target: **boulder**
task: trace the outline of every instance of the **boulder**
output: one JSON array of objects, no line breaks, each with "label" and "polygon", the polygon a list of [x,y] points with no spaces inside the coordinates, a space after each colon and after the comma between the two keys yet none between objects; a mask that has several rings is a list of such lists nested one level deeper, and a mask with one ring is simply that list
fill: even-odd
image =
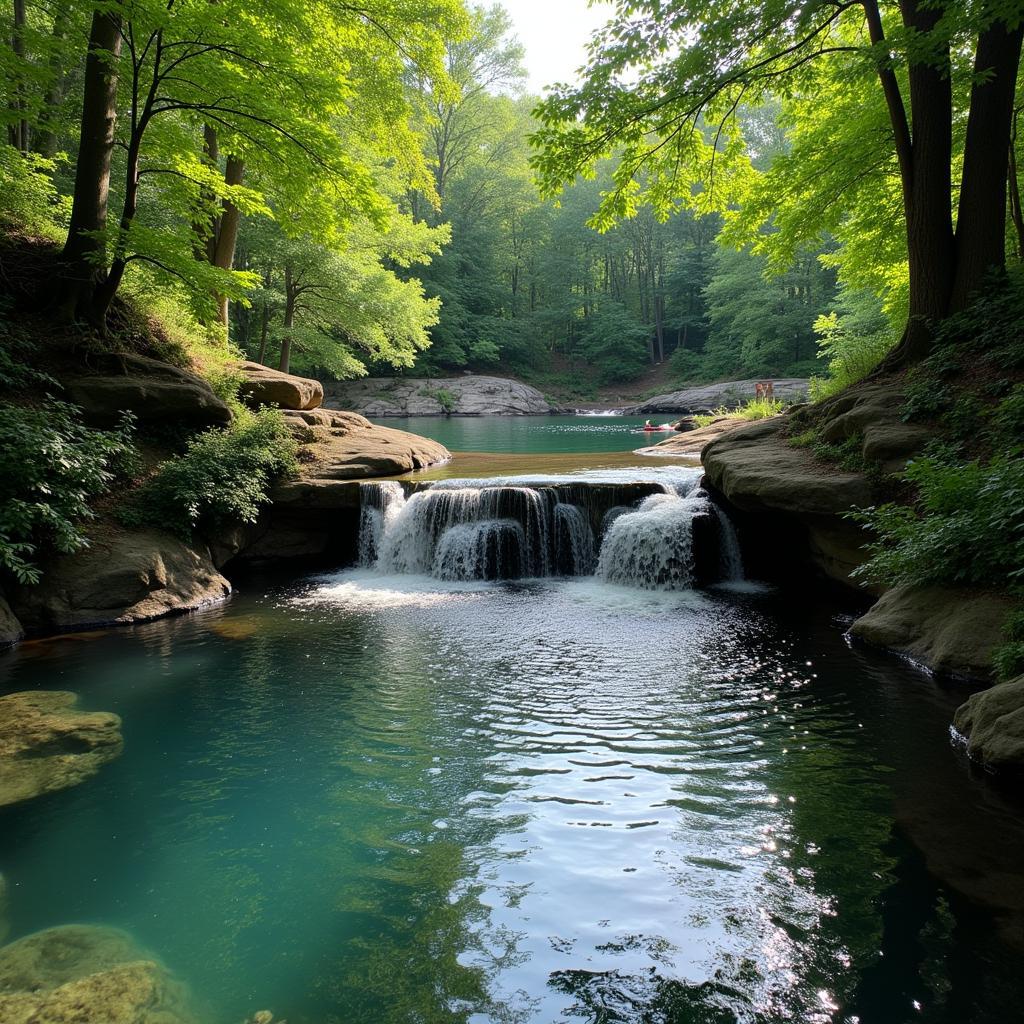
[{"label": "boulder", "polygon": [[231,410],[213,391],[208,383],[194,374],[164,362],[136,355],[107,355],[96,360],[96,374],[71,377],[61,381],[70,401],[80,406],[86,421],[104,426],[116,423],[123,411],[131,411],[139,423],[167,423],[182,424],[195,429],[228,424],[231,419]]},{"label": "boulder", "polygon": [[240,367],[245,379],[240,388],[240,395],[252,406],[266,405],[291,410],[307,410],[317,408],[323,404],[324,392],[322,384],[317,380],[300,377],[279,371],[255,362],[244,362]]},{"label": "boulder", "polygon": [[862,548],[866,537],[860,527],[842,517],[851,507],[870,505],[872,498],[870,483],[862,474],[844,471],[818,462],[808,450],[790,445],[783,433],[784,416],[743,424],[705,445],[701,454],[707,483],[745,516],[745,536],[756,536],[756,547],[788,572],[796,561],[807,561],[829,577],[841,583],[863,589],[850,575],[865,559]]},{"label": "boulder", "polygon": [[910,458],[921,451],[933,434],[925,427],[903,422],[902,411],[905,399],[900,379],[885,378],[878,381],[864,381],[821,406],[822,421],[821,436],[824,441],[831,444],[840,443],[852,437],[861,437],[861,452],[868,462],[880,464],[882,471],[888,473],[901,473]]},{"label": "boulder", "polygon": [[[767,378],[724,382],[683,389],[675,392],[656,396],[622,410],[624,415],[673,414],[705,413],[721,408],[736,408],[756,397],[756,385]],[[802,402],[807,399],[809,391],[808,379],[797,378],[773,379],[774,398],[789,402]]]},{"label": "boulder", "polygon": [[299,479],[284,485],[285,492],[294,494],[297,487],[317,486],[324,482],[396,475],[447,461],[451,456],[447,449],[435,441],[405,431],[373,425],[361,415],[324,409],[285,415],[297,437],[308,439],[307,460],[302,466]]},{"label": "boulder", "polygon": [[993,768],[1024,767],[1024,675],[972,695],[956,712],[953,727],[966,738],[969,756]]},{"label": "boulder", "polygon": [[868,482],[862,474],[845,471],[819,463],[808,450],[790,445],[782,433],[785,418],[778,417],[745,424],[712,442],[704,449],[703,462],[710,483],[740,508],[777,510],[799,516],[834,516],[843,514],[855,506],[865,506],[871,503],[872,493]]},{"label": "boulder", "polygon": [[11,602],[20,620],[30,632],[53,633],[92,626],[141,622],[202,607],[225,598],[232,591],[229,582],[217,572],[205,545],[190,545],[167,533],[154,530],[131,531],[109,527],[101,534],[90,538],[90,547],[74,554],[58,556],[45,565],[41,581],[35,585],[21,585],[11,591]]},{"label": "boulder", "polygon": [[929,586],[898,586],[886,592],[850,629],[852,635],[870,644],[898,652],[939,673],[967,678],[990,679],[992,651],[1005,640],[1001,629],[1013,607],[1007,599],[997,595],[951,587],[933,585]]},{"label": "boulder", "polygon": [[331,383],[325,386],[326,396],[325,405],[331,408],[351,410],[375,418],[455,414],[464,416],[537,415],[552,413],[552,407],[537,389],[515,380],[483,376],[465,375],[461,377],[446,379],[368,378],[359,380]]},{"label": "boulder", "polygon": [[185,990],[158,963],[147,957],[125,934],[109,928],[72,925],[45,930],[0,948],[0,1020],[7,1024],[192,1024],[194,1019],[186,1008]]},{"label": "boulder", "polygon": [[294,435],[303,445],[299,476],[279,483],[271,493],[271,502],[255,526],[232,531],[210,542],[219,565],[231,557],[246,561],[304,560],[310,562],[340,564],[355,558],[360,508],[360,479],[398,475],[449,460],[451,454],[439,443],[410,433],[374,425],[357,413],[321,409],[285,412],[285,417]]},{"label": "boulder", "polygon": [[24,631],[20,623],[14,614],[4,594],[0,591],[0,649],[10,646],[23,638]]},{"label": "boulder", "polygon": [[107,712],[87,712],[76,709],[76,694],[60,691],[33,691],[0,696],[0,806],[16,803],[78,784],[98,771],[100,767],[119,756],[123,745],[118,716]]}]

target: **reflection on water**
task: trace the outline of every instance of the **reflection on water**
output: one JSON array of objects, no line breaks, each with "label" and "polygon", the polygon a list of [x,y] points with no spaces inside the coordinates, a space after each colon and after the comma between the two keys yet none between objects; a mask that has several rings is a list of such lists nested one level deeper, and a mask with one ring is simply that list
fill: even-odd
[{"label": "reflection on water", "polygon": [[123,926],[189,981],[204,1020],[230,1024],[265,1006],[293,1024],[512,1022],[1004,1022],[1015,1018],[1024,986],[1019,970],[1024,838],[1017,808],[964,768],[945,733],[956,696],[881,655],[846,647],[835,622],[763,590],[651,593],[580,580],[475,585],[348,572],[284,590],[257,588],[220,611],[102,636],[87,644],[33,644],[3,659],[3,689],[67,688],[124,717],[125,755],[85,785],[0,815],[0,868],[10,881],[13,936],[72,920]]},{"label": "reflection on water", "polygon": [[[669,436],[669,432],[644,433],[645,417],[608,416],[508,416],[454,417],[422,417],[386,418],[376,421],[384,425],[433,438],[454,452],[562,455],[568,454],[628,452]],[[546,457],[545,467],[554,468]]]}]

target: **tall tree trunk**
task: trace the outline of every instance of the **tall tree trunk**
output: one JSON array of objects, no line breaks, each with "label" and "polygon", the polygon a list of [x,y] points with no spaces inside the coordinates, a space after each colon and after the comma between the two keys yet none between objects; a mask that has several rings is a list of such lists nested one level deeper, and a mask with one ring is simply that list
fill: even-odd
[{"label": "tall tree trunk", "polygon": [[[11,108],[16,117],[8,127],[9,142],[22,153],[27,153],[30,147],[29,126],[25,114],[24,86],[19,84],[11,101]],[[26,26],[26,13],[25,0],[13,0],[13,20],[11,40],[11,47],[18,64],[24,63],[26,55],[24,35]]]},{"label": "tall tree trunk", "polygon": [[1024,261],[1024,211],[1021,194],[1016,155],[1016,115],[1015,113],[1008,158],[1008,183],[1010,214],[1015,230],[1017,255],[1018,259]]},{"label": "tall tree trunk", "polygon": [[976,52],[975,69],[967,128],[956,232],[957,265],[948,312],[958,312],[964,308],[990,272],[1005,266],[1005,211],[1008,165],[1005,156],[1009,148],[1012,131],[1014,95],[1024,33],[1024,25],[1020,24],[1010,31],[1003,22],[996,22],[980,35]]},{"label": "tall tree trunk", "polygon": [[285,273],[285,295],[284,330],[282,338],[279,367],[280,371],[286,373],[290,372],[290,359],[292,340],[291,333],[294,323],[296,300],[295,290],[296,286],[291,269],[286,266]]},{"label": "tall tree trunk", "polygon": [[[946,316],[955,272],[955,247],[950,200],[952,188],[952,89],[948,48],[943,50],[941,63],[911,62],[908,72],[910,92],[912,145],[912,174],[909,196],[905,196],[910,282],[910,324],[903,343],[906,358],[914,360],[926,354],[931,344],[931,324]],[[933,31],[943,11],[934,5],[921,10],[921,0],[903,0],[904,20],[909,27],[925,35]]]},{"label": "tall tree trunk", "polygon": [[[229,271],[233,268],[241,218],[240,210],[228,200],[223,200],[216,238],[216,244],[212,261],[213,265],[223,270]],[[230,186],[241,185],[245,170],[244,161],[239,158],[229,156],[226,163],[225,176],[225,183]],[[226,334],[228,327],[228,299],[226,295],[218,295],[218,321],[224,328]]]},{"label": "tall tree trunk", "polygon": [[116,118],[118,82],[118,64],[122,45],[120,13],[98,11],[93,14],[84,73],[84,88],[79,151],[68,235],[62,255],[63,268],[59,306],[61,313],[70,318],[88,310],[94,287],[104,276],[105,244],[97,234],[106,229],[110,176],[110,168]]},{"label": "tall tree trunk", "polygon": [[259,353],[257,361],[261,364],[266,365],[266,361],[269,333],[270,312],[268,304],[264,304],[262,310]]},{"label": "tall tree trunk", "polygon": [[67,37],[70,20],[69,12],[63,7],[58,7],[54,17],[54,23],[52,33],[53,53],[49,68],[51,79],[44,100],[44,108],[39,126],[33,136],[33,149],[45,158],[52,158],[58,153],[58,138],[56,127],[59,123],[60,109],[64,102],[68,87],[69,74],[64,67],[64,55],[62,45]]}]

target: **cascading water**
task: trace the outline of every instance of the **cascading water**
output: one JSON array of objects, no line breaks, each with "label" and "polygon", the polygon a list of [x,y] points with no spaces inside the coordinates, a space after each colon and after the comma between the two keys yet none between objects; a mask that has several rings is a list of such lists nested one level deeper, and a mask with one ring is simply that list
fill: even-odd
[{"label": "cascading water", "polygon": [[649,589],[689,589],[694,581],[693,524],[695,513],[706,511],[706,498],[662,494],[649,497],[634,511],[618,516],[611,525],[602,545],[596,576],[607,582]]},{"label": "cascading water", "polygon": [[593,530],[589,521],[583,510],[577,505],[560,502],[554,505],[555,552],[559,570],[569,575],[589,575],[593,572],[595,561],[595,542]]},{"label": "cascading water", "polygon": [[363,484],[360,491],[361,505],[358,544],[358,564],[365,568],[373,567],[377,562],[380,554],[381,544],[388,527],[405,504],[405,495],[402,486],[396,481],[382,481]]},{"label": "cascading water", "polygon": [[700,473],[696,470],[677,469],[649,474],[595,473],[583,478],[514,478],[471,481],[442,481],[407,496],[397,481],[363,485],[359,545],[360,565],[388,574],[422,574],[449,581],[504,580],[533,577],[594,575],[608,583],[651,589],[686,589],[713,581],[743,578],[737,538],[728,517],[698,488]]}]

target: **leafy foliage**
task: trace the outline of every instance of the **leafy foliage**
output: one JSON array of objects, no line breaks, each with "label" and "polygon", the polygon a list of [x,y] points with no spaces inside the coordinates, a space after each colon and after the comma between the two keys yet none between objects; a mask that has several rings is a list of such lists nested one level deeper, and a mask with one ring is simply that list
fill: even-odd
[{"label": "leafy foliage", "polygon": [[906,471],[907,480],[917,488],[917,499],[910,507],[892,503],[852,513],[852,518],[871,528],[877,538],[868,545],[870,560],[856,573],[863,578],[888,584],[955,583],[1007,587],[1024,582],[1024,459],[1002,454],[988,461],[960,461],[937,455],[913,461]]},{"label": "leafy foliage", "polygon": [[261,507],[267,502],[270,485],[278,478],[295,470],[296,444],[279,411],[266,409],[259,412],[239,411],[231,425],[224,429],[213,428],[188,441],[185,452],[161,464],[155,474],[136,493],[121,515],[128,525],[156,525],[188,539],[196,527],[256,522]]},{"label": "leafy foliage", "polygon": [[87,428],[81,422],[76,406],[49,398],[36,407],[0,402],[0,448],[4,453],[5,470],[0,477],[0,568],[24,583],[37,583],[41,576],[40,557],[47,549],[70,554],[89,545],[81,523],[95,517],[91,502],[109,489],[115,479],[133,466],[132,425],[127,415],[118,430],[104,431]]}]

